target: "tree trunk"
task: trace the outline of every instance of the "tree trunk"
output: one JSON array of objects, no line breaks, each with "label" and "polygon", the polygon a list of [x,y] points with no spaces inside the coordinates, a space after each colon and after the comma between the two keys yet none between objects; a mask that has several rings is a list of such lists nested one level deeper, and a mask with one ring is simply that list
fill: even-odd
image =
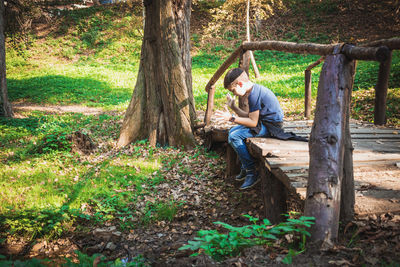
[{"label": "tree trunk", "polygon": [[312,241],[322,243],[322,246],[331,246],[333,242],[337,239],[338,233],[340,209],[341,189],[343,173],[343,162],[346,138],[345,132],[347,125],[347,114],[349,111],[350,97],[353,81],[353,77],[355,69],[354,62],[348,60],[346,56],[341,54],[327,56],[322,69],[318,88],[317,103],[314,122],[311,134],[309,146],[310,154],[309,175],[306,199],[305,204],[305,216],[312,216],[316,218],[316,222],[311,229]]},{"label": "tree trunk", "polygon": [[0,1],[0,92],[1,90],[0,99],[0,103],[1,107],[0,112],[0,116],[8,117],[12,117],[13,113],[11,105],[8,99],[8,93],[6,79],[6,65],[5,50],[4,19],[4,1]]},{"label": "tree trunk", "polygon": [[145,7],[145,24],[140,63],[136,86],[125,116],[117,146],[124,146],[135,140],[147,138],[153,147],[158,143],[165,145],[191,147],[195,144],[192,130],[195,118],[194,101],[191,84],[191,65],[189,41],[189,33],[191,4],[190,0],[179,1],[165,0],[148,0],[143,2]]}]

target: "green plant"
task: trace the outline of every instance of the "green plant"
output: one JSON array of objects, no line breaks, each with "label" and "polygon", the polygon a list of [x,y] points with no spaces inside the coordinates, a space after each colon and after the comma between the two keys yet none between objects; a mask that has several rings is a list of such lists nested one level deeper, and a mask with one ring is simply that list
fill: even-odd
[{"label": "green plant", "polygon": [[143,225],[147,225],[151,222],[158,221],[172,221],[178,211],[179,207],[183,204],[181,203],[177,203],[174,201],[164,202],[166,201],[161,201],[156,203],[148,202],[146,203],[146,207],[144,211],[144,215],[141,219],[141,221]]},{"label": "green plant", "polygon": [[68,139],[68,134],[61,130],[59,131],[53,131],[47,134],[40,140],[38,145],[37,146],[37,151],[40,153],[48,153],[54,151],[70,151],[71,149],[71,143]]},{"label": "green plant", "polygon": [[63,207],[59,210],[49,209],[44,209],[40,211],[28,210],[17,212],[10,210],[0,217],[1,222],[0,227],[2,228],[12,235],[17,234],[25,236],[32,240],[35,238],[39,238],[46,235],[51,238],[56,238],[61,236],[65,230],[68,230],[67,225],[71,225],[74,219],[67,207]]},{"label": "green plant", "polygon": [[[197,251],[193,256],[197,255],[203,252],[218,261],[220,261],[228,257],[238,256],[243,248],[250,247],[256,245],[270,245],[281,236],[289,234],[298,234],[301,239],[300,247],[302,252],[304,249],[305,241],[305,237],[310,235],[305,229],[305,227],[310,227],[313,223],[314,217],[305,217],[303,216],[297,219],[289,218],[286,221],[274,226],[272,226],[268,219],[264,219],[261,224],[257,224],[258,218],[255,218],[249,215],[243,215],[250,220],[253,224],[240,227],[235,227],[223,222],[214,222],[215,224],[220,225],[229,231],[227,234],[221,233],[216,230],[200,230],[194,241],[188,241],[188,244],[178,249],[183,250],[189,249],[193,251]],[[288,256],[292,257],[293,252]]]}]

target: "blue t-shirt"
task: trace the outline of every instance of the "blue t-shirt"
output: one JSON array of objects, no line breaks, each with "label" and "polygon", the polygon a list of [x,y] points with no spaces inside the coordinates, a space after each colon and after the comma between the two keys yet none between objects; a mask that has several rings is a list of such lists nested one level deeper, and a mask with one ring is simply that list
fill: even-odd
[{"label": "blue t-shirt", "polygon": [[259,116],[259,120],[263,121],[272,122],[283,122],[283,112],[281,108],[278,100],[274,93],[269,89],[261,85],[254,84],[251,92],[248,97],[249,111],[250,113],[259,110],[260,112]]}]

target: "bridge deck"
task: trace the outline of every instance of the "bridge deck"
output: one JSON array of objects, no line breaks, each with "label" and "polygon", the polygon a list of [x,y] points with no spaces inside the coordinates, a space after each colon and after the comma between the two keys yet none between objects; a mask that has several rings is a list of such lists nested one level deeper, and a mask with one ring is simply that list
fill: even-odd
[{"label": "bridge deck", "polygon": [[[354,148],[353,157],[356,200],[355,212],[360,215],[374,213],[395,212],[400,211],[400,129],[376,127],[372,125],[352,122],[350,128]],[[298,194],[303,200],[306,192],[309,158],[308,142],[286,141],[270,138],[250,138],[247,143],[251,154],[262,158],[269,170],[291,191]],[[309,137],[311,130],[312,121],[292,121],[284,123],[285,131],[292,131],[299,135]],[[217,139],[225,139],[227,134],[227,127],[220,125],[216,132]]]}]

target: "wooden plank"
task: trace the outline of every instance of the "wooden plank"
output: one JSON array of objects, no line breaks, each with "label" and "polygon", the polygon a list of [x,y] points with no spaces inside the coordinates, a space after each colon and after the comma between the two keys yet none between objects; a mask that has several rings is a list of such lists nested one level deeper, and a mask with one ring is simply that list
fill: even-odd
[{"label": "wooden plank", "polygon": [[[253,145],[255,151],[257,151],[258,155],[266,156],[269,155],[274,155],[279,156],[287,151],[295,153],[306,152],[308,153],[308,143],[304,142],[294,141],[287,141],[269,138],[249,138],[248,143]],[[391,139],[381,139],[373,140],[353,139],[353,146],[357,149],[354,151],[360,150],[364,150],[369,149],[376,152],[387,152],[400,153],[400,140],[398,141]],[[389,142],[388,145],[384,143]]]},{"label": "wooden plank", "polygon": [[[300,168],[308,167],[309,163],[309,161],[291,161],[284,160],[280,161],[269,161],[269,165],[271,169],[278,168],[287,167],[292,166]],[[400,162],[400,159],[382,159],[374,160],[370,159],[368,160],[358,161],[354,161],[354,167],[366,165],[366,166],[371,165],[393,164],[395,164],[396,162]]]},{"label": "wooden plank", "polygon": [[[353,134],[369,134],[373,135],[380,134],[388,134],[396,136],[400,139],[400,129],[382,129],[378,128],[374,129],[370,128],[355,128],[350,130],[352,135]],[[286,129],[288,128],[284,127],[285,130],[295,132],[293,133],[300,134],[310,134],[311,130],[311,128],[292,128]]]},{"label": "wooden plank", "polygon": [[[357,134],[351,133],[351,137],[355,139],[385,139],[396,140],[400,141],[400,136],[396,134],[386,133],[388,134],[381,134],[363,133]],[[307,137],[311,134],[308,133],[298,132],[293,132],[300,136]]]}]

